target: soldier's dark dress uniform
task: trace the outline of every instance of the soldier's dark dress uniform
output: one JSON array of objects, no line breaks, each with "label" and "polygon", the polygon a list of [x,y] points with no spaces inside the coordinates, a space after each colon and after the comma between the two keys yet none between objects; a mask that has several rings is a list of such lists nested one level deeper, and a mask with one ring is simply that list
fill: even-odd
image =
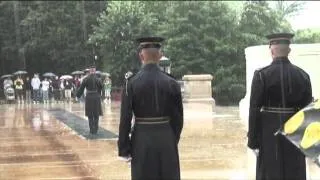
[{"label": "soldier's dark dress uniform", "polygon": [[[305,157],[300,150],[287,140],[281,135],[276,135],[278,130],[282,127],[287,120],[301,108],[309,104],[312,100],[312,95],[311,84],[309,76],[305,71],[290,63],[288,57],[276,57],[270,65],[255,71],[252,82],[251,93],[249,120],[248,147],[252,149],[259,149],[259,153],[257,159],[256,179],[267,180],[306,180],[306,172]],[[282,34],[273,34],[266,37],[270,40],[270,46],[274,44],[290,44],[290,40],[293,36],[293,34],[280,33]]]},{"label": "soldier's dark dress uniform", "polygon": [[85,106],[85,114],[88,118],[89,122],[90,133],[92,134],[96,134],[98,130],[99,124],[99,118],[103,113],[102,114],[101,97],[101,92],[103,88],[103,83],[97,78],[95,74],[89,74],[83,81],[81,84],[79,89],[77,93],[77,97],[79,98],[81,97],[86,87]]},{"label": "soldier's dark dress uniform", "polygon": [[[119,152],[119,156],[125,157],[132,156],[131,167],[131,175],[133,180],[161,179],[165,180],[174,179],[180,179],[180,169],[178,151],[178,144],[183,125],[183,107],[180,86],[174,78],[160,70],[158,64],[145,64],[138,73],[128,77],[122,96],[118,146]],[[159,43],[161,39],[157,38],[141,38],[138,42],[149,42],[139,48],[160,48]],[[131,129],[131,121],[134,114],[135,121],[132,132],[131,138],[128,137]]]}]

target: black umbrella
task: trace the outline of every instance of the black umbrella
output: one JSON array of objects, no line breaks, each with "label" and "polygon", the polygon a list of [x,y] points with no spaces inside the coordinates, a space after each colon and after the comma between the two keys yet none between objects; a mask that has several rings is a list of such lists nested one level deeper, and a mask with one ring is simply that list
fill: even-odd
[{"label": "black umbrella", "polygon": [[20,70],[12,74],[16,75],[20,75],[27,74],[27,72],[22,70]]},{"label": "black umbrella", "polygon": [[0,78],[2,79],[10,77],[12,77],[12,75],[10,74],[5,74],[7,75],[2,75]]},{"label": "black umbrella", "polygon": [[70,74],[75,75],[81,75],[85,73],[82,71],[75,71]]},{"label": "black umbrella", "polygon": [[46,72],[48,73],[44,73],[43,76],[44,77],[56,77],[56,75],[55,74],[51,72]]}]

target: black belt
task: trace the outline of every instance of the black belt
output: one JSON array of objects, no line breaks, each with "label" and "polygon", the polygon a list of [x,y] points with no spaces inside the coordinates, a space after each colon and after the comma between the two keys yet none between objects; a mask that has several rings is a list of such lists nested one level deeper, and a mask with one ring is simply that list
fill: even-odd
[{"label": "black belt", "polygon": [[265,112],[278,113],[294,113],[300,110],[300,108],[292,108],[288,107],[290,108],[273,107],[264,107],[264,105],[261,109],[261,112]]},{"label": "black belt", "polygon": [[170,117],[135,117],[135,123],[138,124],[161,124],[168,123],[170,121]]}]

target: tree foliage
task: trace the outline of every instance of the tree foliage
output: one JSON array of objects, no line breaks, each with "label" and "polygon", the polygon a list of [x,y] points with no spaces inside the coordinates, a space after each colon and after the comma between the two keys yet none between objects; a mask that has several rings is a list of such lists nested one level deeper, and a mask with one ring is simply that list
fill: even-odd
[{"label": "tree foliage", "polygon": [[304,8],[305,2],[301,1],[288,1],[281,0],[277,1],[271,2],[274,3],[274,7],[275,13],[277,13],[279,17],[279,21],[280,19],[282,21],[294,16],[298,15],[303,8]]},{"label": "tree foliage", "polygon": [[[265,1],[245,1],[241,2],[221,1],[179,1],[81,1],[0,1],[0,66],[0,74],[11,73],[16,70],[26,68],[30,73],[37,72],[42,73],[46,71],[51,71],[61,74],[84,68],[92,63],[96,54],[98,58],[96,62],[99,69],[110,73],[115,86],[122,84],[125,73],[130,70],[135,72],[141,67],[137,54],[137,45],[134,41],[137,37],[151,35],[164,36],[166,40],[163,49],[164,55],[172,59],[172,73],[179,79],[186,74],[200,74],[205,73],[214,75],[213,88],[213,94],[218,104],[236,104],[245,94],[245,60],[244,51],[245,47],[266,43],[265,35],[276,31],[293,31],[287,18],[299,12],[302,7],[301,3],[286,4],[283,0],[273,8]],[[296,32],[296,43],[319,42],[319,32],[305,30]]]},{"label": "tree foliage", "polygon": [[[96,19],[99,14],[99,10],[104,10],[104,6],[101,2],[79,1],[1,1],[0,8],[0,23],[6,25],[1,27],[1,32],[0,36],[1,42],[1,61],[6,68],[2,69],[2,73],[11,73],[16,70],[21,69],[26,69],[29,73],[37,72],[42,73],[48,71],[54,71],[58,73],[66,73],[77,68],[83,68],[92,61],[92,47],[87,45],[87,36],[93,32],[91,26],[97,23]],[[21,43],[16,43],[17,29],[19,29],[21,37]],[[18,6],[13,8],[16,2]],[[22,51],[23,57],[19,56]],[[13,12],[18,11],[19,13]]]},{"label": "tree foliage", "polygon": [[300,29],[302,30],[297,30],[293,43],[302,44],[303,44],[320,43],[320,30],[312,29]]}]

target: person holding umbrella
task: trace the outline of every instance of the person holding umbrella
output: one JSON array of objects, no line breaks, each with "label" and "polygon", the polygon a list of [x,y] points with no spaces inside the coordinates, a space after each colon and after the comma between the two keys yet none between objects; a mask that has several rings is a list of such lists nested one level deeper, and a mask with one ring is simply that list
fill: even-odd
[{"label": "person holding umbrella", "polygon": [[24,86],[24,82],[22,78],[21,79],[21,75],[27,74],[27,72],[23,70],[20,70],[14,73],[13,74],[17,76],[17,78],[14,82],[14,84],[16,95],[18,102],[19,103],[23,103],[24,95],[23,96],[24,92],[23,93]]},{"label": "person holding umbrella", "polygon": [[41,88],[43,96],[42,95],[43,100],[43,103],[48,103],[49,101],[49,90],[50,84],[47,78],[43,78],[45,79],[41,82],[42,86]]},{"label": "person holding umbrella", "polygon": [[18,102],[18,104],[23,103],[24,98],[23,97],[23,87],[24,83],[20,75],[19,75],[15,81],[14,82],[15,89],[16,91],[16,95]]},{"label": "person holding umbrella", "polygon": [[105,98],[104,103],[107,104],[111,104],[111,96],[112,82],[109,76],[106,76],[105,80],[104,81],[104,94]]},{"label": "person holding umbrella", "polygon": [[4,89],[6,89],[8,87],[12,87],[13,86],[13,82],[11,78],[11,76],[10,76],[6,77],[6,78],[3,83]]},{"label": "person holding umbrella", "polygon": [[38,74],[34,74],[34,76],[31,81],[31,85],[33,90],[32,95],[33,93],[33,100],[34,104],[39,103],[40,101],[40,92],[41,94],[40,90],[41,82],[39,78],[39,75]]},{"label": "person holding umbrella", "polygon": [[72,88],[72,84],[71,79],[66,79],[64,80],[65,94],[65,98],[68,103],[72,102],[71,101]]},{"label": "person holding umbrella", "polygon": [[308,73],[291,63],[287,56],[291,50],[289,46],[294,35],[289,33],[279,33],[266,36],[269,40],[269,47],[273,60],[270,65],[255,71],[252,82],[249,115],[248,147],[257,153],[256,176],[256,180],[271,180],[275,179],[288,180],[306,180],[306,168],[305,157],[297,147],[282,136],[277,134],[289,118],[312,101],[312,92],[310,79]]},{"label": "person holding umbrella", "polygon": [[80,87],[81,82],[80,77],[80,76],[84,74],[84,72],[82,71],[75,71],[71,73],[74,77],[73,82],[72,80],[73,85],[73,89],[72,94],[75,99],[76,103],[78,100],[77,96],[76,98],[76,93]]},{"label": "person holding umbrella", "polygon": [[[74,88],[75,86],[74,91],[73,93],[76,94],[76,93],[80,87],[81,84],[80,79],[77,75],[74,80]],[[78,101],[78,99],[75,94],[75,100]]]},{"label": "person holding umbrella", "polygon": [[61,101],[60,92],[60,81],[58,76],[55,76],[55,77],[52,82],[52,84],[53,96],[56,103],[59,101]]},{"label": "person holding umbrella", "polygon": [[94,135],[97,134],[99,125],[99,118],[102,114],[101,96],[101,92],[103,88],[103,83],[95,76],[95,72],[96,68],[94,66],[90,68],[90,74],[83,80],[77,93],[77,98],[79,98],[83,95],[85,88],[87,91],[86,90],[85,103],[85,114],[88,118],[89,122],[90,134]]},{"label": "person holding umbrella", "polygon": [[25,88],[24,86],[25,92],[25,101],[28,103],[32,102],[31,101],[31,84],[29,76],[28,78],[27,76],[24,84]]},{"label": "person holding umbrella", "polygon": [[50,100],[53,99],[54,95],[52,94],[54,94],[53,90],[52,81],[53,78],[57,76],[53,73],[51,72],[47,72],[42,75],[45,79],[46,77],[49,83],[48,97]]},{"label": "person holding umbrella", "polygon": [[2,78],[6,78],[3,83],[4,94],[6,98],[7,102],[9,100],[14,100],[15,98],[15,93],[13,87],[13,83],[12,78],[11,80],[12,75],[4,75],[0,77]]}]

